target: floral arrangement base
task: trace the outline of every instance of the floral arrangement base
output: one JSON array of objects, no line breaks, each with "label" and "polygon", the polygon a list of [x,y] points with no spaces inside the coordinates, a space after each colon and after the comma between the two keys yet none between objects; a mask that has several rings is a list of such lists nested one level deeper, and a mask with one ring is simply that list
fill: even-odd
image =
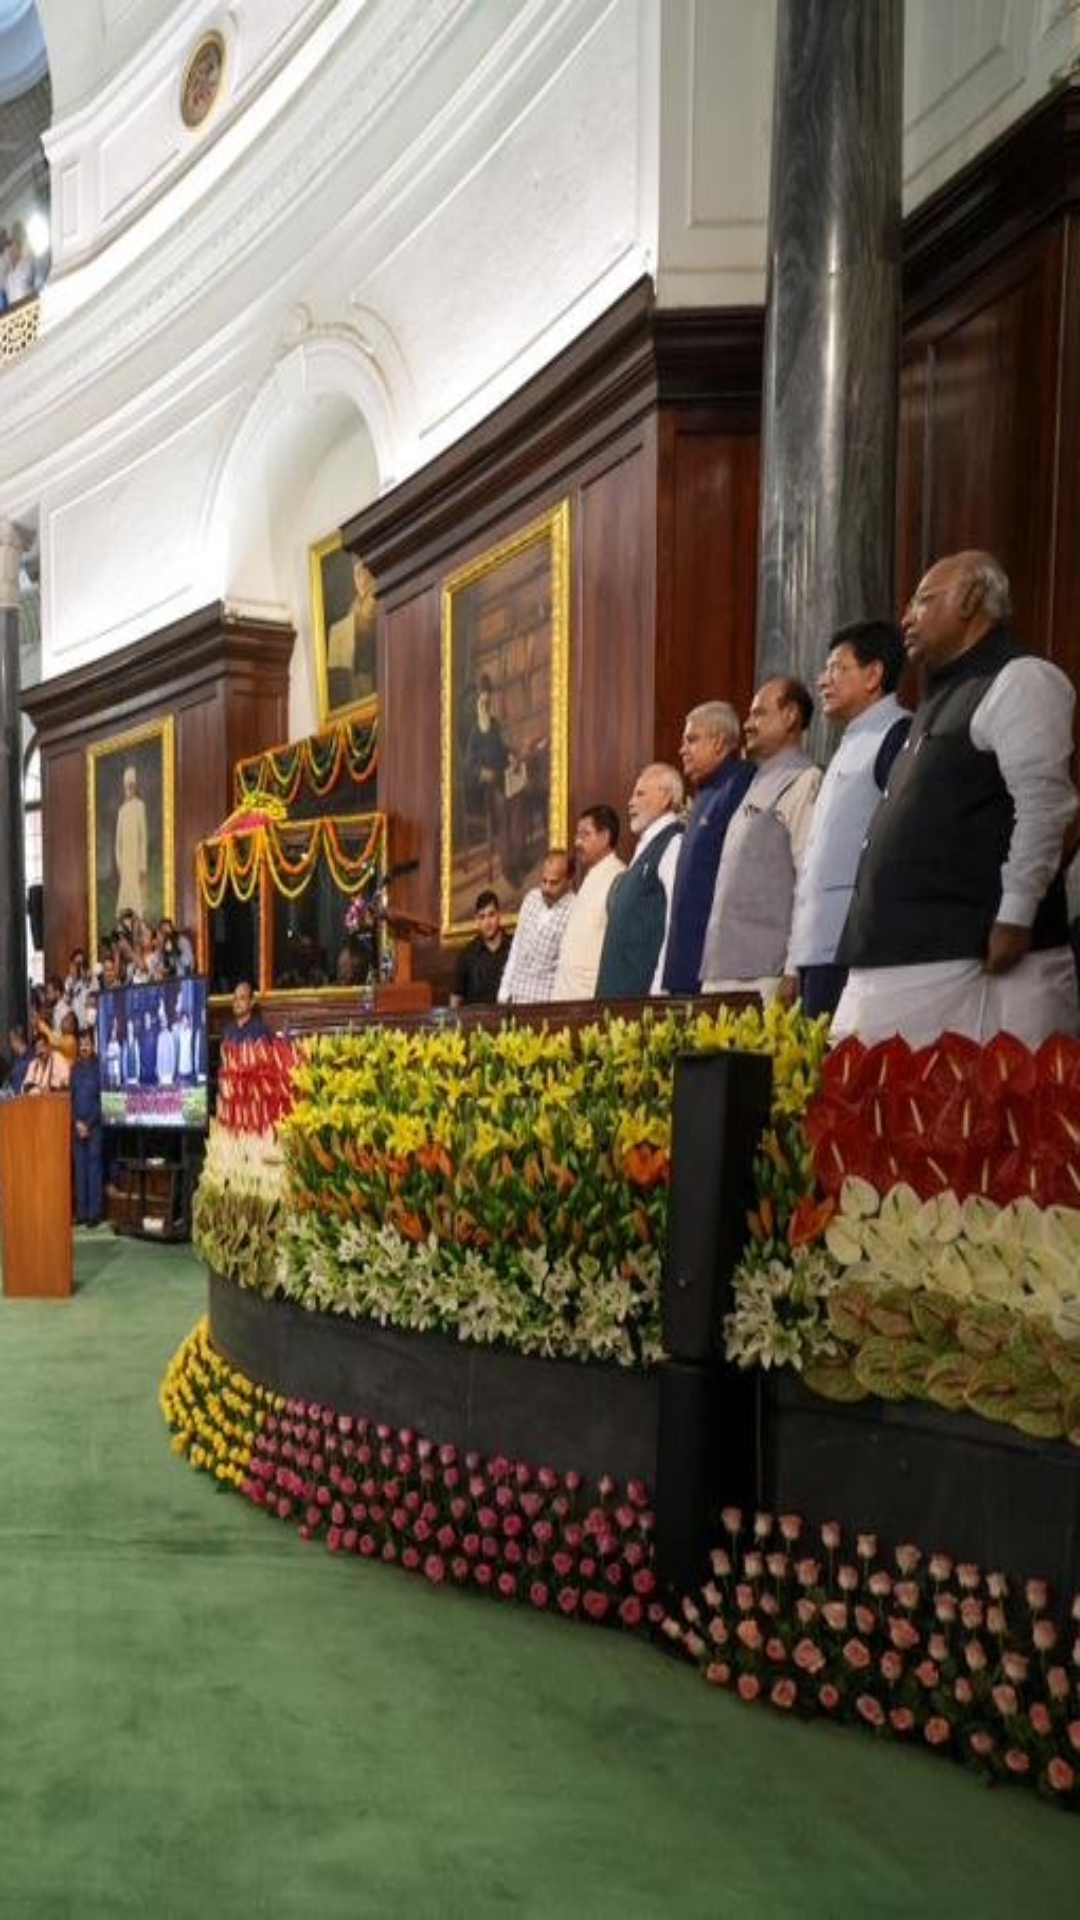
[{"label": "floral arrangement base", "polygon": [[871,1532],[847,1537],[835,1519],[810,1529],[796,1513],[748,1515],[729,1507],[722,1516],[727,1539],[712,1552],[710,1577],[665,1618],[661,1631],[718,1686],[730,1688],[745,1702],[765,1701],[778,1710],[852,1721],[878,1736],[930,1749],[958,1760],[988,1779],[1031,1784],[1064,1807],[1080,1811],[1080,1638],[1080,1593],[1073,1599],[1068,1624],[1052,1618],[1050,1588],[1040,1579],[1013,1585],[1004,1574],[905,1542],[887,1556]]},{"label": "floral arrangement base", "polygon": [[944,1539],[963,1559],[999,1568],[1016,1579],[1036,1571],[1058,1593],[1080,1589],[1080,1451],[1064,1442],[1036,1440],[1011,1427],[968,1412],[953,1412],[912,1400],[864,1400],[849,1404],[827,1401],[810,1391],[789,1368],[764,1376],[762,1391],[763,1500],[774,1509],[789,1509],[819,1522],[833,1515],[852,1528],[871,1518],[885,1540],[916,1542],[925,1549]]},{"label": "floral arrangement base", "polygon": [[595,1480],[602,1475],[651,1483],[655,1480],[659,1394],[657,1370],[604,1363],[543,1359],[461,1341],[442,1333],[408,1332],[309,1309],[278,1298],[266,1299],[211,1273],[209,1288],[209,1321],[214,1347],[247,1375],[284,1395],[365,1410],[374,1418],[396,1427],[416,1425],[461,1448],[524,1459],[543,1459],[559,1469],[573,1469]]}]

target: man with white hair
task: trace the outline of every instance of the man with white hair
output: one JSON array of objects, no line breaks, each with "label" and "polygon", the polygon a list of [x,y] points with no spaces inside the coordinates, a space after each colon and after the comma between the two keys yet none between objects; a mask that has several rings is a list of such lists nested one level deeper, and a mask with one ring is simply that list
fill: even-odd
[{"label": "man with white hair", "polygon": [[987,552],[964,551],[938,560],[926,573],[903,614],[902,627],[908,657],[925,671],[925,692],[868,834],[837,958],[851,969],[832,1027],[835,1036],[855,1032],[870,1042],[897,1033],[920,1046],[948,1029],[984,1042],[1003,1029],[1033,1047],[1053,1031],[1076,1031],[1080,1018],[1064,896],[1063,855],[1075,844],[1078,798],[1069,774],[1074,694],[1069,681],[1052,663],[1020,654],[1004,623],[1012,610],[1008,577]]},{"label": "man with white hair", "polygon": [[114,850],[117,881],[116,916],[118,920],[128,908],[138,915],[143,916],[147,909],[148,846],[148,826],[146,804],[138,792],[138,775],[135,765],[128,765],[122,772],[123,797],[117,811]]},{"label": "man with white hair", "polygon": [[678,815],[685,794],[680,773],[668,763],[649,763],[639,775],[628,802],[628,820],[638,843],[628,869],[615,880],[608,897],[608,918],[595,990],[599,998],[641,997],[661,991],[666,942],[682,827]]},{"label": "man with white hair", "polygon": [[738,714],[730,703],[715,699],[693,708],[686,717],[680,750],[683,774],[695,795],[679,853],[663,979],[664,991],[674,994],[697,993],[700,987],[702,949],[726,830],[753,777],[754,768],[741,757],[742,730]]}]

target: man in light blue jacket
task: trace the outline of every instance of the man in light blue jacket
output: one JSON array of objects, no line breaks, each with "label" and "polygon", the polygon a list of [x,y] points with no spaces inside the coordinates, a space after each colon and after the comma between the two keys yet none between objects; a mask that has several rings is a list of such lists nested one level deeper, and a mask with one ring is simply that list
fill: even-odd
[{"label": "man in light blue jacket", "polygon": [[783,996],[789,1003],[799,996],[808,1014],[834,1013],[846,978],[846,969],[835,964],[835,956],[848,911],[861,851],[894,759],[907,736],[911,717],[894,695],[906,657],[902,637],[896,626],[884,621],[863,621],[844,627],[834,635],[818,685],[825,716],[846,729],[822,781],[798,878],[789,949],[790,971],[783,985]]}]

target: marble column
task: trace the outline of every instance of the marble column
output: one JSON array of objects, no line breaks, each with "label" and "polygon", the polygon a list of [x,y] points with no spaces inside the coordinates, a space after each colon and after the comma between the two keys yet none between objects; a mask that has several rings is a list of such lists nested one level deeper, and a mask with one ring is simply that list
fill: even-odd
[{"label": "marble column", "polygon": [[894,519],[900,313],[903,0],[778,0],[763,401],[757,659],[758,681],[777,673],[795,673],[813,688],[833,630],[855,618],[890,616],[894,610]]},{"label": "marble column", "polygon": [[8,1029],[14,1022],[25,1023],[27,1011],[27,954],[21,723],[19,699],[20,681],[19,568],[24,540],[13,523],[0,518],[0,1051],[6,1053]]}]

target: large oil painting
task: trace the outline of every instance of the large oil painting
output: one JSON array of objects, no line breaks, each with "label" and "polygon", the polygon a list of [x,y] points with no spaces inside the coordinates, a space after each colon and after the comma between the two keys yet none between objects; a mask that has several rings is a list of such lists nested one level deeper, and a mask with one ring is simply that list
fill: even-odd
[{"label": "large oil painting", "polygon": [[513,915],[527,891],[537,883],[547,846],[565,843],[567,830],[569,505],[566,501],[447,577],[442,594],[441,932],[451,938],[473,931],[475,896],[489,885],[496,891],[504,914]]},{"label": "large oil painting", "polygon": [[88,889],[91,954],[95,956],[99,945],[129,913],[150,924],[175,913],[173,787],[174,775],[174,730],[171,716],[93,744],[87,750]]}]

